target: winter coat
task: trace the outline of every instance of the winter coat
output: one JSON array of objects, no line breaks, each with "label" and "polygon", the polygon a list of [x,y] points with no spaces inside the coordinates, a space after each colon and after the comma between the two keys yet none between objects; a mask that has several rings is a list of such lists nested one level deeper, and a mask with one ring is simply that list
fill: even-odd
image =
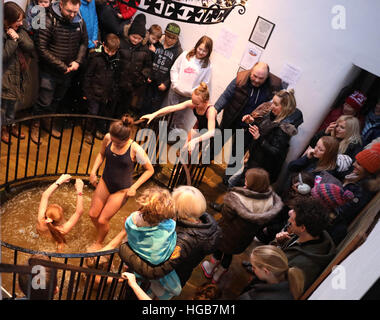
[{"label": "winter coat", "polygon": [[[17,31],[19,38],[17,41],[12,40],[6,33],[4,30],[3,35],[3,63],[2,86],[2,98],[10,100],[20,100],[24,92],[25,86],[25,82],[27,75],[27,69],[22,70],[22,66],[18,54],[20,50],[26,60],[28,56],[32,56],[34,52],[34,44],[23,27],[19,27]],[[26,64],[25,67],[29,67]]]},{"label": "winter coat", "polygon": [[364,127],[361,133],[363,142],[363,146],[365,146],[370,143],[375,139],[380,137],[380,115],[376,115],[372,109],[368,114],[367,114],[365,122]]},{"label": "winter coat", "polygon": [[288,281],[284,281],[276,284],[264,283],[258,283],[253,285],[250,290],[242,294],[237,300],[294,300],[294,298],[291,294]]},{"label": "winter coat", "polygon": [[56,2],[51,5],[50,10],[47,10],[46,21],[46,28],[40,30],[35,35],[35,42],[38,52],[40,60],[40,71],[60,76],[64,75],[70,63],[74,61],[80,64],[83,64],[87,52],[88,40],[86,25],[78,13],[71,22],[63,18],[59,6],[59,2]]},{"label": "winter coat", "polygon": [[162,82],[169,90],[171,82],[170,77],[170,72],[171,68],[178,57],[183,51],[180,43],[178,39],[176,44],[169,48],[165,49],[162,43],[156,45],[156,49],[154,58],[153,62],[151,80],[154,81],[159,86]]},{"label": "winter coat", "polygon": [[282,121],[279,123],[274,122],[274,115],[271,113],[263,117],[261,122],[257,124],[260,132],[260,137],[256,140],[252,140],[249,147],[250,156],[247,165],[248,168],[260,167],[268,171],[272,183],[276,181],[281,171],[282,166],[287,156],[290,138],[297,134],[297,129],[293,124]]},{"label": "winter coat", "polygon": [[303,271],[305,278],[305,283],[304,288],[307,289],[312,284],[334,257],[336,253],[336,248],[334,243],[327,231],[323,231],[319,239],[315,240],[312,240],[302,243],[295,242],[298,236],[294,236],[285,243],[281,248],[287,256],[289,265],[291,267],[297,267]]},{"label": "winter coat", "polygon": [[81,0],[80,13],[82,17],[86,24],[86,26],[88,37],[88,48],[95,48],[95,46],[94,41],[98,40],[98,20],[95,3],[95,0],[91,0],[89,3],[87,0]]},{"label": "winter coat", "polygon": [[223,116],[221,122],[221,129],[235,129],[244,127],[244,125],[241,121],[243,115],[249,114],[261,104],[272,99],[274,91],[277,91],[281,88],[275,88],[271,82],[270,77],[258,88],[252,86],[249,76],[251,70],[247,70],[238,73],[237,77],[231,82],[215,104],[215,108],[217,109],[218,113],[222,110],[224,110]]},{"label": "winter coat", "polygon": [[249,246],[257,232],[264,226],[272,221],[280,211],[283,205],[280,197],[273,190],[263,193],[258,193],[246,188],[238,187],[233,188],[225,195],[222,210],[222,218],[219,222],[222,232],[222,240],[217,249],[227,254],[240,254]]},{"label": "winter coat", "polygon": [[146,85],[147,79],[151,76],[152,64],[151,54],[147,46],[140,43],[135,46],[128,40],[121,39],[120,50],[120,72],[121,76],[120,81],[120,86],[122,90],[129,92],[133,92],[135,89],[140,88]]},{"label": "winter coat", "polygon": [[104,48],[102,47],[100,52],[96,52],[89,55],[89,59],[83,83],[83,90],[84,94],[88,99],[104,103],[117,98],[118,94],[119,76],[119,55],[118,51],[114,56],[111,57],[104,52]]},{"label": "winter coat", "polygon": [[119,252],[121,259],[137,273],[148,279],[158,279],[175,270],[181,282],[182,288],[190,277],[194,268],[209,254],[215,251],[220,240],[221,235],[221,231],[213,217],[206,212],[200,217],[201,223],[192,223],[182,220],[178,221],[176,230],[177,234],[177,243],[173,254],[166,262],[158,266],[154,266],[143,260],[131,250],[131,248],[126,244],[121,245]]}]

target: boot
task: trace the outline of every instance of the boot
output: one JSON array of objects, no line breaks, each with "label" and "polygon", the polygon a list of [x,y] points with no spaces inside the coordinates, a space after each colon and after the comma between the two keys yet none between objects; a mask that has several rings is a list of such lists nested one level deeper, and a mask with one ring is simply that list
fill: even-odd
[{"label": "boot", "polygon": [[[51,128],[51,120],[52,119],[44,118],[40,121],[42,121],[42,127],[45,131],[49,133],[55,138],[59,139],[61,137],[61,133],[53,127]],[[50,127],[51,129],[50,131]]]},{"label": "boot", "polygon": [[1,128],[1,141],[5,143],[5,144],[9,144],[9,133],[8,128],[4,126],[4,127]]},{"label": "boot", "polygon": [[33,143],[37,144],[37,145],[42,143],[39,139],[40,136],[39,131],[40,126],[39,122],[33,122],[32,125],[31,130],[31,134],[30,136]]},{"label": "boot", "polygon": [[85,132],[85,137],[84,139],[87,144],[92,145],[94,144],[94,138],[92,134],[88,131]]},{"label": "boot", "polygon": [[215,268],[219,265],[220,261],[215,259],[213,257],[209,260],[211,261],[204,261],[201,265],[201,267],[206,278],[211,279],[215,270]]},{"label": "boot", "polygon": [[21,130],[19,134],[19,128],[15,125],[14,124],[11,128],[11,134],[15,137],[21,139],[25,139],[25,135]]},{"label": "boot", "polygon": [[212,282],[213,284],[217,284],[225,273],[229,270],[227,269],[226,269],[220,265],[220,267],[219,265],[213,275]]}]

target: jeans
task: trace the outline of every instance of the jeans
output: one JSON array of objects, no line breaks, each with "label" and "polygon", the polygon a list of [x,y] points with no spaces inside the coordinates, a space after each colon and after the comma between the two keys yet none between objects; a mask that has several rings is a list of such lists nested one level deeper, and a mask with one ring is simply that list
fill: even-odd
[{"label": "jeans", "polygon": [[11,124],[14,122],[16,110],[15,108],[16,102],[16,100],[2,99],[1,104],[1,124],[2,126],[6,126]]},{"label": "jeans", "polygon": [[40,82],[39,95],[37,100],[33,108],[33,113],[36,115],[47,114],[51,113],[53,114],[57,113],[57,109],[60,102],[64,97],[67,91],[70,86],[71,80],[71,74],[59,76],[41,72],[40,77]]}]

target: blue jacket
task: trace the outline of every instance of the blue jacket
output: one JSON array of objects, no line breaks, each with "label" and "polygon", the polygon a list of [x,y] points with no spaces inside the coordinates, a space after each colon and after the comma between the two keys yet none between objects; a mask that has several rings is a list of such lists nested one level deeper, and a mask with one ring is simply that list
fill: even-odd
[{"label": "blue jacket", "polygon": [[93,41],[99,40],[98,39],[98,19],[96,11],[95,2],[95,0],[91,0],[89,3],[87,0],[81,0],[80,13],[86,24],[88,36],[88,49],[95,48],[95,45]]}]

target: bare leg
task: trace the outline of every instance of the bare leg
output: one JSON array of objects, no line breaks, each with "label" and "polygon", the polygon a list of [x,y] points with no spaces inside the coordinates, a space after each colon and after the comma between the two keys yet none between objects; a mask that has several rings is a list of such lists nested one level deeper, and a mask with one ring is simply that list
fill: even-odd
[{"label": "bare leg", "polygon": [[91,207],[90,205],[89,215],[95,227],[97,228],[99,216],[105,205],[107,201],[110,194],[103,180],[104,179],[100,179],[99,183],[95,191],[91,201]]}]

